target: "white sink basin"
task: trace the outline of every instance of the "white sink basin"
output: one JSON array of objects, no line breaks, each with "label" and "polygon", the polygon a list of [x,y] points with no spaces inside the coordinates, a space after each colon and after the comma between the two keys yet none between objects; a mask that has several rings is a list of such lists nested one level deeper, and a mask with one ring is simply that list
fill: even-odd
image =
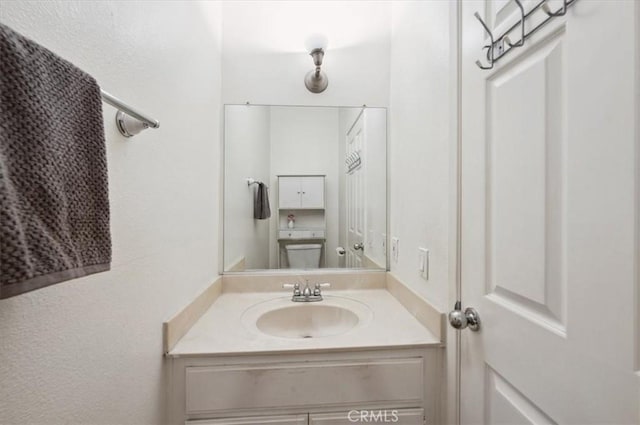
[{"label": "white sink basin", "polygon": [[341,307],[334,306],[311,304],[305,305],[299,304],[268,311],[259,317],[256,324],[257,328],[264,333],[275,336],[289,338],[306,338],[332,336],[344,333],[355,327],[359,321],[358,316],[351,311]]},{"label": "white sink basin", "polygon": [[340,335],[367,324],[372,319],[372,312],[366,305],[352,299],[332,296],[327,296],[323,301],[308,303],[294,303],[288,298],[280,298],[257,304],[248,309],[243,315],[242,322],[246,327],[274,337],[299,339],[304,338],[316,338]]}]

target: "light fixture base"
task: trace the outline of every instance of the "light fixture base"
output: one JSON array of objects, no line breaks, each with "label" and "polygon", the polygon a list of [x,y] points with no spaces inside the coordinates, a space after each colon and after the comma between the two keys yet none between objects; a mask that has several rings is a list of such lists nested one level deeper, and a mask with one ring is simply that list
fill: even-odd
[{"label": "light fixture base", "polygon": [[329,81],[327,76],[325,72],[321,71],[312,70],[307,73],[304,80],[306,88],[313,93],[321,93],[327,89]]}]

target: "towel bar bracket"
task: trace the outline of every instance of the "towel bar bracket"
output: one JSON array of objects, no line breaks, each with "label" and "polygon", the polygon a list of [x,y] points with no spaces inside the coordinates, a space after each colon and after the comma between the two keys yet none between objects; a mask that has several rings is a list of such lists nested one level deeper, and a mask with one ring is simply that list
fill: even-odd
[{"label": "towel bar bracket", "polygon": [[128,138],[133,136],[150,127],[149,125],[130,116],[121,111],[118,111],[115,117],[116,125],[119,131],[123,136]]},{"label": "towel bar bracket", "polygon": [[116,125],[121,134],[126,137],[131,137],[139,133],[143,130],[149,128],[158,128],[160,125],[159,121],[149,117],[133,108],[114,96],[101,89],[101,97],[104,102],[118,109],[116,116]]}]

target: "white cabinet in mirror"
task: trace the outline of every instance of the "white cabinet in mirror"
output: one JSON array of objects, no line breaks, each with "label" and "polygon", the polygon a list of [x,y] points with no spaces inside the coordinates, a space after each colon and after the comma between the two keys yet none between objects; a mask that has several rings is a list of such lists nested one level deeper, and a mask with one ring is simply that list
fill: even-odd
[{"label": "white cabinet in mirror", "polygon": [[[224,139],[224,232],[223,255],[224,272],[240,272],[271,269],[302,269],[331,268],[387,269],[386,237],[387,229],[387,122],[386,108],[240,105],[226,105]],[[247,180],[265,185],[266,189],[258,184],[247,185]]]}]

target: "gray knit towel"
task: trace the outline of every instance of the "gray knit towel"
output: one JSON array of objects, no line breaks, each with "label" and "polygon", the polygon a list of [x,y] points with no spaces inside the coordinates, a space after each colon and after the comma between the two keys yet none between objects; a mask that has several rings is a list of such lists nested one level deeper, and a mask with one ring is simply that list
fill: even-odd
[{"label": "gray knit towel", "polygon": [[268,187],[264,183],[260,182],[258,185],[255,195],[254,202],[254,219],[266,219],[270,218],[271,214],[269,202],[268,191]]},{"label": "gray knit towel", "polygon": [[43,47],[0,24],[0,299],[11,297],[56,283],[110,269],[111,245],[109,225],[108,181],[100,88],[92,77]]}]

